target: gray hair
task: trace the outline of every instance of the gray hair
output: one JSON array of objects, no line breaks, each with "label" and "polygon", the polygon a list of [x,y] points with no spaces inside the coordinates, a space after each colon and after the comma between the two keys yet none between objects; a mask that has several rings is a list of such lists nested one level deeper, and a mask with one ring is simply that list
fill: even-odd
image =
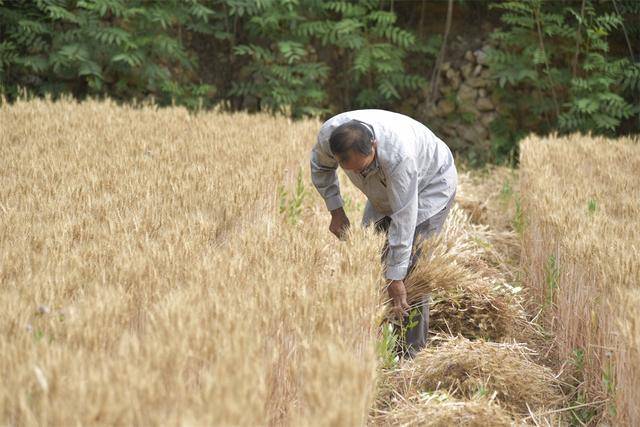
[{"label": "gray hair", "polygon": [[353,150],[365,156],[371,154],[372,150],[372,142],[376,138],[372,127],[366,123],[354,119],[348,122],[342,124],[333,130],[329,139],[330,149],[334,156],[347,157],[349,153]]}]

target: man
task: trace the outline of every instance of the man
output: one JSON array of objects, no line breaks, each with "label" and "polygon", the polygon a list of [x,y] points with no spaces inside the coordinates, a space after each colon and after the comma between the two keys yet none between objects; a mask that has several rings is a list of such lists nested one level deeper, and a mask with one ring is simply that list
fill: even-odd
[{"label": "man", "polygon": [[[329,119],[321,126],[316,143],[311,154],[311,166],[312,180],[331,214],[330,231],[341,239],[351,223],[344,212],[336,169],[341,166],[349,178],[368,198],[362,221],[363,226],[375,224],[376,229],[387,233],[387,240],[383,253],[388,290],[396,314],[403,317],[404,326],[408,325],[409,315],[404,280],[415,264],[420,253],[412,248],[429,236],[440,231],[454,199],[457,186],[457,173],[450,148],[424,125],[405,115],[383,110],[370,109],[344,112]],[[418,324],[406,332],[403,355],[412,357],[426,345],[429,313],[428,297],[424,297],[417,308],[417,318],[411,319]]]}]

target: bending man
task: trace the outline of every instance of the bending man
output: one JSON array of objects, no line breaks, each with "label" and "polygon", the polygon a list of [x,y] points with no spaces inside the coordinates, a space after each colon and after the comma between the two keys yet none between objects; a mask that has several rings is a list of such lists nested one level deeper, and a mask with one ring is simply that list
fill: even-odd
[{"label": "bending man", "polygon": [[[331,214],[330,231],[340,239],[351,224],[344,211],[336,169],[340,166],[349,178],[368,198],[362,221],[363,227],[374,223],[377,230],[387,233],[387,240],[383,253],[385,277],[388,281],[388,292],[393,301],[394,310],[398,316],[403,316],[405,325],[408,321],[408,308],[404,280],[414,266],[419,254],[413,247],[432,234],[439,232],[454,200],[457,186],[457,173],[452,154],[447,145],[422,124],[408,116],[384,110],[369,109],[344,112],[329,119],[321,126],[316,143],[311,154],[311,166],[312,180]],[[403,355],[412,357],[426,345],[429,313],[428,298],[424,297],[417,308],[417,325],[406,332]]]}]

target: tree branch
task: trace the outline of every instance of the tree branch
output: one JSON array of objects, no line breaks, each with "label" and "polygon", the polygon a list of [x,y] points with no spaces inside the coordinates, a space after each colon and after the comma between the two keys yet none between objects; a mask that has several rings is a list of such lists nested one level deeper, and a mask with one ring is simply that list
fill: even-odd
[{"label": "tree branch", "polygon": [[538,4],[534,10],[536,24],[538,36],[540,47],[544,56],[544,61],[546,73],[553,99],[556,112],[556,117],[560,117],[560,112],[559,105],[554,86],[554,83],[552,78],[550,72],[549,64],[543,39],[540,18],[540,5]]},{"label": "tree branch", "polygon": [[578,24],[576,44],[575,53],[572,64],[572,77],[577,77],[577,67],[579,55],[581,40],[582,42],[581,31],[582,22],[584,19],[584,14],[585,10],[586,0],[582,0],[580,20]]},{"label": "tree branch", "polygon": [[430,91],[427,96],[426,104],[428,108],[437,98],[438,82],[438,77],[440,70],[440,68],[445,56],[447,41],[449,34],[452,20],[453,0],[448,0],[447,13],[444,36],[441,48],[432,73],[430,84]]},{"label": "tree branch", "polygon": [[624,19],[623,21],[622,16],[619,11],[617,5],[616,0],[612,0],[613,5],[616,12],[620,17],[622,21],[622,27],[625,38],[629,51],[631,58],[632,61],[635,61],[635,58],[632,46],[630,42],[626,28],[624,24]]}]

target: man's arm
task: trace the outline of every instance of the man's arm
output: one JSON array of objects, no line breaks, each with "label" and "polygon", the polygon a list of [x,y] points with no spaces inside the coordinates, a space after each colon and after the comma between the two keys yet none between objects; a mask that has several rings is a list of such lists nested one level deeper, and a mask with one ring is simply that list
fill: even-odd
[{"label": "man's arm", "polygon": [[310,164],[312,181],[317,190],[323,198],[328,209],[331,213],[330,231],[339,238],[343,238],[345,230],[349,228],[350,224],[349,220],[343,208],[343,201],[340,193],[339,182],[336,170],[338,166],[337,161],[332,156],[328,154],[323,146],[319,137],[317,142],[312,151]]},{"label": "man's arm", "polygon": [[404,281],[410,261],[414,233],[417,220],[418,201],[417,170],[414,159],[406,156],[400,163],[395,166],[387,180],[387,192],[392,210],[391,219],[388,235],[388,241],[389,249],[386,260],[386,278],[390,281],[387,288],[389,294],[393,301],[393,310],[399,318],[405,315],[410,307],[407,301],[407,294]]},{"label": "man's arm", "polygon": [[392,211],[388,237],[389,249],[386,261],[386,278],[390,280],[404,280],[410,263],[412,247],[418,212],[418,176],[415,161],[412,157],[406,157],[395,166],[387,180],[387,191]]},{"label": "man's arm", "polygon": [[326,148],[322,146],[320,138],[312,149],[310,165],[312,181],[315,187],[325,201],[328,210],[333,211],[343,206],[343,201],[340,193],[339,184],[337,173],[338,162],[330,154],[326,152]]}]

